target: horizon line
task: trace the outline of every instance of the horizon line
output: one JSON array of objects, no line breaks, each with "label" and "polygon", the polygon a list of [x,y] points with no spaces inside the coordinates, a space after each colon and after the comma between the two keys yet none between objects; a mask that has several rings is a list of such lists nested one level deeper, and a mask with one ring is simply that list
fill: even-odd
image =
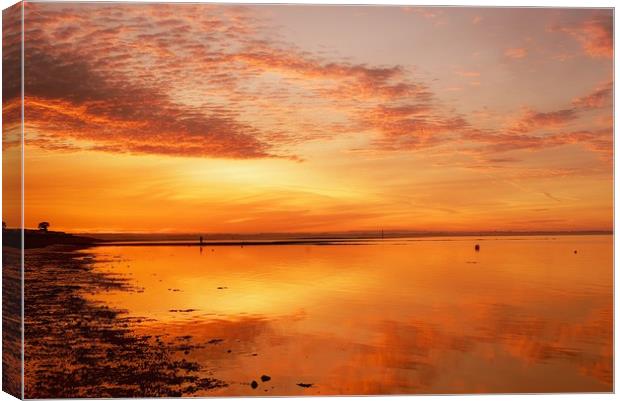
[{"label": "horizon line", "polygon": [[[608,229],[601,229],[593,228],[591,229],[567,229],[563,230],[547,229],[534,230],[522,229],[474,230],[426,230],[404,229],[393,229],[385,230],[377,229],[373,230],[311,231],[271,231],[239,232],[206,232],[196,231],[174,232],[150,231],[86,231],[82,230],[70,231],[60,231],[50,230],[50,232],[61,232],[76,235],[84,234],[95,235],[201,235],[205,236],[234,235],[322,235],[348,234],[365,235],[371,234],[382,235],[406,234],[421,235],[444,235],[448,234],[463,235],[511,234],[567,234],[590,233],[597,233],[614,234],[614,228]],[[36,228],[24,228],[24,230],[35,231],[40,231]],[[7,230],[15,230],[21,228],[7,227]]]}]

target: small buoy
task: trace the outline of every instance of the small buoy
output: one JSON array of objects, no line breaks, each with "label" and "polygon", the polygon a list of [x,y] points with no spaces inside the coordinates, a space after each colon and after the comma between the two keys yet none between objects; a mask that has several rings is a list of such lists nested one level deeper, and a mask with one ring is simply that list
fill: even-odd
[{"label": "small buoy", "polygon": [[480,246],[481,245],[477,244],[475,246],[475,251],[480,251]]},{"label": "small buoy", "polygon": [[255,381],[252,381],[250,385],[251,385],[252,389],[256,389],[258,387],[258,383],[254,380]]},{"label": "small buoy", "polygon": [[577,254],[577,250],[574,250],[574,254]]}]

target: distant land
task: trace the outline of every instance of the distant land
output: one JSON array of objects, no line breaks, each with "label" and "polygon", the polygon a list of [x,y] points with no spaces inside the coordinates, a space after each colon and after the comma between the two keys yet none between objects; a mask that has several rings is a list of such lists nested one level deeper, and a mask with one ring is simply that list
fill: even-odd
[{"label": "distant land", "polygon": [[[54,231],[43,232],[43,231],[31,229],[27,229],[23,231],[25,239],[24,244],[26,249],[37,248],[53,245],[93,245],[100,241],[94,238]],[[21,247],[21,230],[12,228],[2,230],[2,245],[17,248]]]},{"label": "distant land", "polygon": [[[25,245],[26,249],[57,245],[92,246],[113,244],[126,246],[131,245],[201,245],[200,238],[203,246],[231,246],[315,244],[336,244],[348,241],[382,239],[448,237],[482,237],[505,236],[555,236],[578,235],[613,235],[613,230],[546,231],[483,231],[461,232],[439,231],[373,231],[326,232],[320,233],[265,233],[243,234],[221,233],[214,234],[194,233],[173,234],[153,233],[67,233],[59,231],[50,231],[46,232],[32,229],[25,229]],[[3,230],[3,246],[19,247],[21,243],[21,230],[12,228]]]},{"label": "distant land", "polygon": [[375,231],[316,232],[262,233],[80,233],[75,235],[91,237],[103,241],[194,241],[202,236],[204,241],[239,241],[262,240],[331,240],[397,238],[414,237],[418,238],[429,237],[511,236],[560,235],[612,235],[614,230],[586,230],[564,231],[474,231],[468,232],[446,231],[420,231],[394,230],[382,232],[379,230]]}]

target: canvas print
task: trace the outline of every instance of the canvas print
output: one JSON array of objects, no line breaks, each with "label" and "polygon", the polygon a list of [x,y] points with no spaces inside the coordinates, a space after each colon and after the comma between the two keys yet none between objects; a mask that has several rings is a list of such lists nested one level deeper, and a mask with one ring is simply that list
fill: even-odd
[{"label": "canvas print", "polygon": [[304,5],[22,2],[3,11],[3,390],[20,398],[258,396],[613,392],[613,8],[540,8]]}]

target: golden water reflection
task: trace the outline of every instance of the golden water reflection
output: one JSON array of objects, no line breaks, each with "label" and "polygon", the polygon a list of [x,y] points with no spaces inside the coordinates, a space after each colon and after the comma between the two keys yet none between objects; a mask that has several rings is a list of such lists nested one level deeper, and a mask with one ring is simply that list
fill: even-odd
[{"label": "golden water reflection", "polygon": [[[95,299],[128,311],[130,315],[150,318],[134,328],[137,332],[164,333],[169,336],[191,336],[190,342],[207,345],[186,351],[185,357],[194,359],[230,385],[214,393],[230,395],[363,394],[612,391],[612,301],[613,287],[612,236],[535,237],[411,239],[377,241],[362,245],[311,245],[202,248],[173,246],[105,247],[93,249],[100,269],[128,275],[140,292],[110,292],[91,296]],[[481,243],[481,251],[475,253],[473,243]],[[269,375],[272,380],[261,382],[260,375]],[[259,384],[255,390],[248,384],[254,379]]]}]

